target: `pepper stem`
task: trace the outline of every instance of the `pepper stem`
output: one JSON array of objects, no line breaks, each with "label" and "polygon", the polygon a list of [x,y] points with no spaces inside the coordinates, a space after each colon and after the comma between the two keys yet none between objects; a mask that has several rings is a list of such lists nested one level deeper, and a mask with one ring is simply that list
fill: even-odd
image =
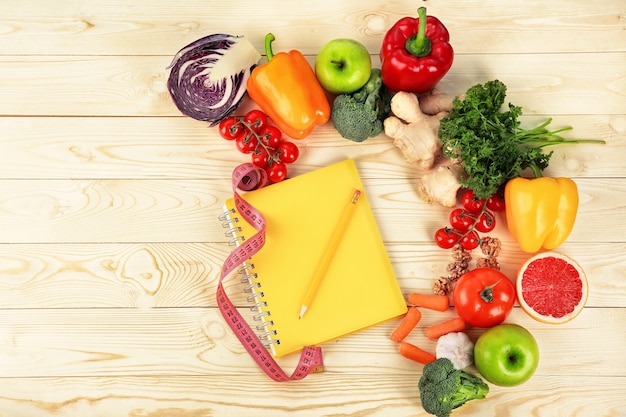
[{"label": "pepper stem", "polygon": [[488,303],[492,303],[493,301],[493,288],[502,280],[498,280],[497,282],[492,285],[486,287],[481,290],[480,295],[481,299],[486,302]]},{"label": "pepper stem", "polygon": [[431,40],[426,35],[426,28],[427,22],[426,7],[421,7],[417,9],[418,14],[419,24],[417,34],[407,39],[405,45],[405,49],[412,55],[416,57],[423,57],[429,55],[431,51]]},{"label": "pepper stem", "polygon": [[265,37],[265,49],[267,60],[269,61],[273,58],[274,54],[273,53],[271,43],[275,40],[275,36],[271,33],[268,33]]}]

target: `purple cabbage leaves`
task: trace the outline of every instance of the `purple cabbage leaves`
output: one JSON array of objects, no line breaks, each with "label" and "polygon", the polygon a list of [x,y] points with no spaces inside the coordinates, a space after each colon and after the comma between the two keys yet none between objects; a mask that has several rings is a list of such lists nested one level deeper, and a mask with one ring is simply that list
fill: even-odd
[{"label": "purple cabbage leaves", "polygon": [[236,36],[225,34],[213,34],[195,41],[180,50],[167,69],[171,69],[167,84],[169,92],[178,109],[185,115],[198,120],[209,121],[212,127],[231,114],[240,104],[246,92],[246,83],[253,69],[262,57],[244,36]]}]

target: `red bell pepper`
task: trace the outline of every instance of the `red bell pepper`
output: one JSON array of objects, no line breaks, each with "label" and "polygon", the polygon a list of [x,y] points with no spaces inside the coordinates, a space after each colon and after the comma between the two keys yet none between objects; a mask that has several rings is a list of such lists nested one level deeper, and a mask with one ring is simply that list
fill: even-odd
[{"label": "red bell pepper", "polygon": [[394,91],[407,91],[420,94],[431,91],[447,72],[451,68],[454,56],[453,49],[449,42],[449,32],[437,17],[426,16],[426,7],[419,7],[417,18],[405,17],[397,21],[386,34],[383,40],[380,54],[383,83],[390,89]]}]

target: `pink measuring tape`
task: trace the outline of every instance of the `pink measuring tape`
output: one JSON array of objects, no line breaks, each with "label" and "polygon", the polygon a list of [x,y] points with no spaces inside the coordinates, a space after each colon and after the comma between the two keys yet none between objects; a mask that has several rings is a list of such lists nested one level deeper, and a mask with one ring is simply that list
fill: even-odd
[{"label": "pink measuring tape", "polygon": [[265,171],[249,163],[238,165],[234,170],[232,176],[232,183],[235,205],[241,216],[257,230],[255,234],[241,243],[233,250],[224,263],[216,291],[216,296],[219,309],[228,324],[248,352],[263,371],[275,381],[280,382],[295,380],[299,380],[314,372],[320,372],[323,368],[322,352],[320,347],[308,346],[303,348],[299,361],[292,375],[288,376],[280,367],[265,347],[260,339],[246,322],[227,296],[222,283],[225,277],[236,268],[260,250],[265,245],[265,235],[266,223],[263,215],[252,206],[238,193],[237,189],[248,191],[265,186],[269,182]]}]

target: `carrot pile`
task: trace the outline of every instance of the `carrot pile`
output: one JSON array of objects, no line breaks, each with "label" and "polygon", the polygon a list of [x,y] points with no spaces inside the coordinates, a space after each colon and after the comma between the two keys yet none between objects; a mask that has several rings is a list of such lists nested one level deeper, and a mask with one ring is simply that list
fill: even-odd
[{"label": "carrot pile", "polygon": [[[393,341],[399,344],[399,352],[404,357],[423,364],[427,364],[436,360],[436,356],[427,351],[404,340],[413,330],[421,320],[422,314],[419,308],[423,308],[443,312],[448,310],[449,306],[449,299],[447,295],[429,294],[413,293],[408,296],[408,301],[411,305],[405,315],[389,337]],[[429,326],[424,330],[426,335],[430,340],[435,340],[444,335],[453,332],[457,332],[465,330],[466,326],[465,322],[459,317],[455,317]]]}]

